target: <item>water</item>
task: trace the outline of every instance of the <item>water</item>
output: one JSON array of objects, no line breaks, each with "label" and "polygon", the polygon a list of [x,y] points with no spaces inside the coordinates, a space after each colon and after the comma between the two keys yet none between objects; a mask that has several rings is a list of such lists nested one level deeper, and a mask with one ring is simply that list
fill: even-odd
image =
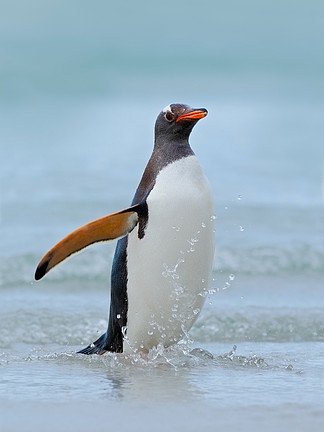
[{"label": "water", "polygon": [[[257,2],[219,4],[207,1],[193,10],[183,1],[155,5],[144,1],[129,6],[129,14],[124,14],[124,5],[66,3],[31,1],[27,7],[14,1],[4,5],[0,19],[1,48],[0,113],[0,431],[100,430],[104,427],[140,430],[265,430],[324,430],[324,197],[323,102],[322,3],[313,1],[306,5],[284,1],[261,5]],[[190,141],[210,181],[215,201],[216,250],[212,285],[203,310],[186,341],[166,351],[158,347],[148,357],[111,355],[88,357],[74,354],[106,330],[109,292],[109,274],[115,243],[98,245],[64,262],[39,283],[32,280],[35,268],[42,255],[63,236],[83,223],[128,206],[151,151],[154,121],[160,109],[172,101],[207,107],[210,113],[194,130]]]}]

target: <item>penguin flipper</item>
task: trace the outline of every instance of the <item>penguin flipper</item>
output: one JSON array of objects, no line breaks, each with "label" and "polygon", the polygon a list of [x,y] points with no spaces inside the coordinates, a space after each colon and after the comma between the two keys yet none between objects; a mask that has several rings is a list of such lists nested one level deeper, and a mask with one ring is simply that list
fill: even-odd
[{"label": "penguin flipper", "polygon": [[96,354],[101,355],[107,352],[109,350],[106,348],[107,340],[107,333],[104,333],[100,338],[85,348],[77,352],[78,353],[88,355]]},{"label": "penguin flipper", "polygon": [[124,236],[131,232],[137,224],[141,210],[141,203],[93,221],[75,230],[64,238],[49,251],[44,256],[38,265],[35,274],[35,279],[39,280],[55,266],[71,255],[94,243],[113,240]]}]

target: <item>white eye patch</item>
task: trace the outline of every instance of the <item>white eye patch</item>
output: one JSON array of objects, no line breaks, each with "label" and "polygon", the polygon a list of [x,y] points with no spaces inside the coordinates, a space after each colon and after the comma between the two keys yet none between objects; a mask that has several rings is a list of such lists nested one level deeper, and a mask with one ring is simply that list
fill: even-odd
[{"label": "white eye patch", "polygon": [[171,105],[169,105],[165,107],[162,112],[165,113],[168,111],[172,112]]}]

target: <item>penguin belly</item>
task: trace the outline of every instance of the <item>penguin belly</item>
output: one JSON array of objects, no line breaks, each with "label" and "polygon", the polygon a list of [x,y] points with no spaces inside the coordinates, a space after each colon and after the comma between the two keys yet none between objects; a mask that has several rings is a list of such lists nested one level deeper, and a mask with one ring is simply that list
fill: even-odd
[{"label": "penguin belly", "polygon": [[169,164],[159,172],[154,186],[147,199],[148,211],[148,220],[143,238],[139,239],[136,227],[128,236],[127,257],[127,267],[128,275],[127,288],[128,304],[127,327],[123,344],[124,353],[147,351],[160,343],[167,347],[178,342],[190,329],[197,318],[203,305],[210,280],[214,251],[213,203],[209,184],[202,171],[196,156],[188,156]]}]

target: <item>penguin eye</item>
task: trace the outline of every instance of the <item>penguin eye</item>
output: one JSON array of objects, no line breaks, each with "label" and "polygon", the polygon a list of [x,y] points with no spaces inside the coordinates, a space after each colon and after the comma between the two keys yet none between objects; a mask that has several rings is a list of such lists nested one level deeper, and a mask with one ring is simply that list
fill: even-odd
[{"label": "penguin eye", "polygon": [[166,120],[170,122],[175,118],[175,113],[174,115],[171,111],[167,111],[165,115]]}]

